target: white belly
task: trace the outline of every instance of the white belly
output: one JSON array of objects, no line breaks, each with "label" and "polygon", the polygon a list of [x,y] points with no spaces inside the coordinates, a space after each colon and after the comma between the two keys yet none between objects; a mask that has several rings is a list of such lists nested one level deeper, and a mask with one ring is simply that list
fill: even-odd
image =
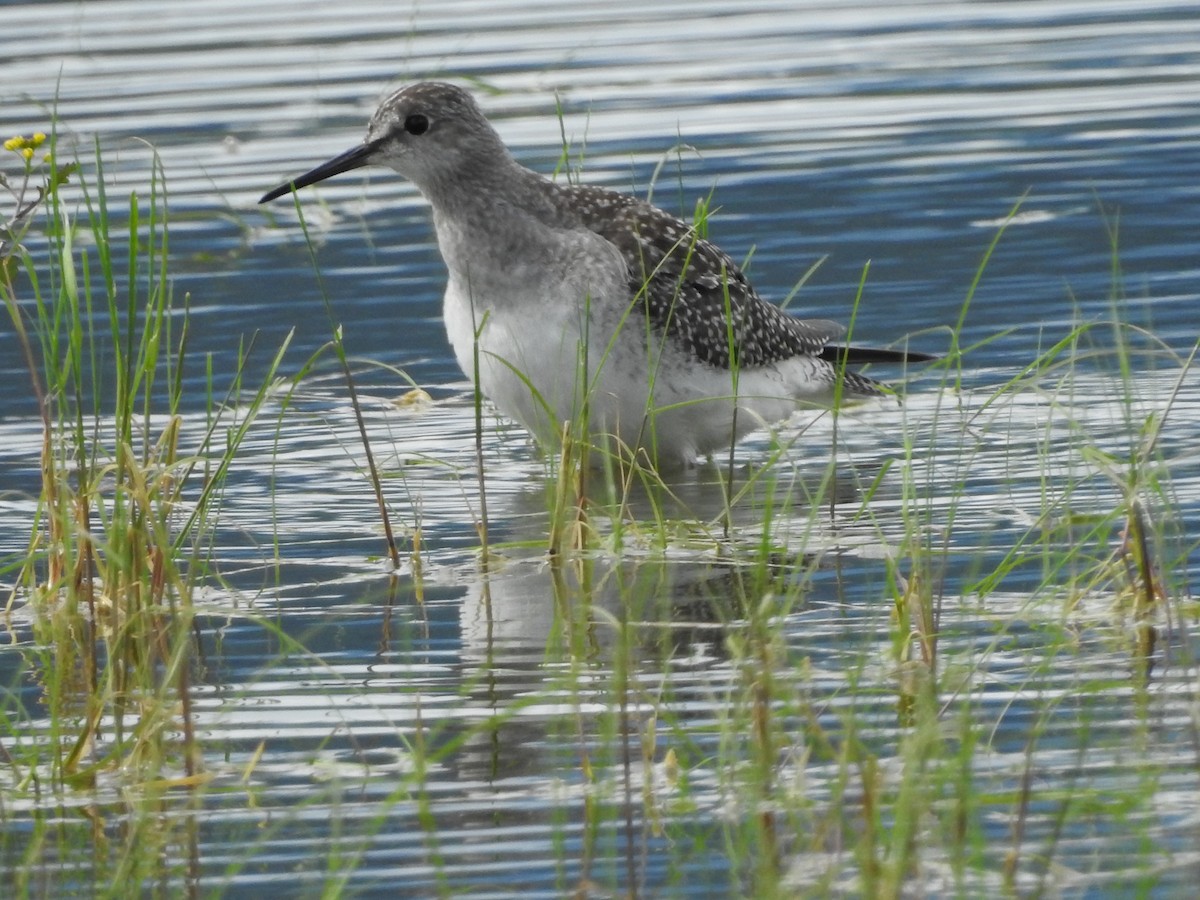
[{"label": "white belly", "polygon": [[458,363],[466,375],[477,382],[483,394],[504,414],[519,421],[543,444],[556,442],[561,421],[572,420],[582,411],[581,371],[587,361],[582,326],[577,313],[565,304],[548,306],[534,314],[523,308],[481,306],[452,283],[445,295],[445,318],[447,333]]},{"label": "white belly", "polygon": [[741,372],[736,386],[738,399],[736,416],[732,373],[694,361],[671,347],[661,348],[647,338],[645,323],[629,317],[622,323],[588,308],[589,315],[567,303],[545,305],[534,314],[522,307],[480,308],[452,285],[445,295],[446,328],[460,368],[474,380],[477,348],[480,391],[505,415],[517,420],[551,451],[558,446],[564,422],[578,422],[587,404],[587,432],[595,439],[615,437],[625,448],[645,450],[660,466],[689,465],[702,455],[723,451],[745,434],[790,415],[800,404],[820,404],[829,400],[820,390],[803,397],[804,386],[813,387],[815,371],[826,364],[802,357],[785,363]]}]

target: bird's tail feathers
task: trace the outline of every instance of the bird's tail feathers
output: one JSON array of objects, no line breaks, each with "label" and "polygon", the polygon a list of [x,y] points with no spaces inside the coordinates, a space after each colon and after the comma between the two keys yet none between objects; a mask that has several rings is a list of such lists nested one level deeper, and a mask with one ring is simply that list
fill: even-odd
[{"label": "bird's tail feathers", "polygon": [[936,360],[938,356],[917,351],[831,345],[823,348],[819,355],[821,359],[837,364],[855,365],[871,363],[909,363],[926,362]]}]

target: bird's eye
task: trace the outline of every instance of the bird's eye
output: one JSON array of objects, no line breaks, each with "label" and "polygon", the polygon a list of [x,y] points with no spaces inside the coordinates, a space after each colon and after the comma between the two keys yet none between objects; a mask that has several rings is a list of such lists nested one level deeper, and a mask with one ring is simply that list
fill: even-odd
[{"label": "bird's eye", "polygon": [[424,134],[429,129],[429,119],[424,115],[418,113],[414,113],[407,116],[404,122],[404,128],[407,133],[417,136]]}]

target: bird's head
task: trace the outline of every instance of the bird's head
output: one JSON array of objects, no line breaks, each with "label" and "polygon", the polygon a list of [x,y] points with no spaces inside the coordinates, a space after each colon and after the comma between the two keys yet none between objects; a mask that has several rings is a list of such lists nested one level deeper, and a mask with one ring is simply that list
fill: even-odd
[{"label": "bird's head", "polygon": [[466,178],[474,171],[487,171],[511,160],[506,148],[469,93],[451,83],[421,82],[400,89],[384,100],[372,118],[362,143],[265,194],[258,202],[263,203],[344,172],[370,165],[386,166],[409,179],[427,196],[436,194],[440,185]]}]

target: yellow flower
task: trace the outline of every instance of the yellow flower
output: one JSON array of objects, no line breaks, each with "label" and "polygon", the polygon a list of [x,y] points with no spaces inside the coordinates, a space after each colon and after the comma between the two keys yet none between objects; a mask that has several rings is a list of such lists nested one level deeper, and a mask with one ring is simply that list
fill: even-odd
[{"label": "yellow flower", "polygon": [[35,151],[31,147],[25,146],[20,152],[21,156],[27,161],[31,160]]},{"label": "yellow flower", "polygon": [[29,140],[29,146],[36,148],[46,141],[47,135],[41,132],[35,132]]},{"label": "yellow flower", "polygon": [[3,145],[5,150],[14,151],[21,149],[25,143],[25,139],[20,136],[15,136],[5,141]]}]

